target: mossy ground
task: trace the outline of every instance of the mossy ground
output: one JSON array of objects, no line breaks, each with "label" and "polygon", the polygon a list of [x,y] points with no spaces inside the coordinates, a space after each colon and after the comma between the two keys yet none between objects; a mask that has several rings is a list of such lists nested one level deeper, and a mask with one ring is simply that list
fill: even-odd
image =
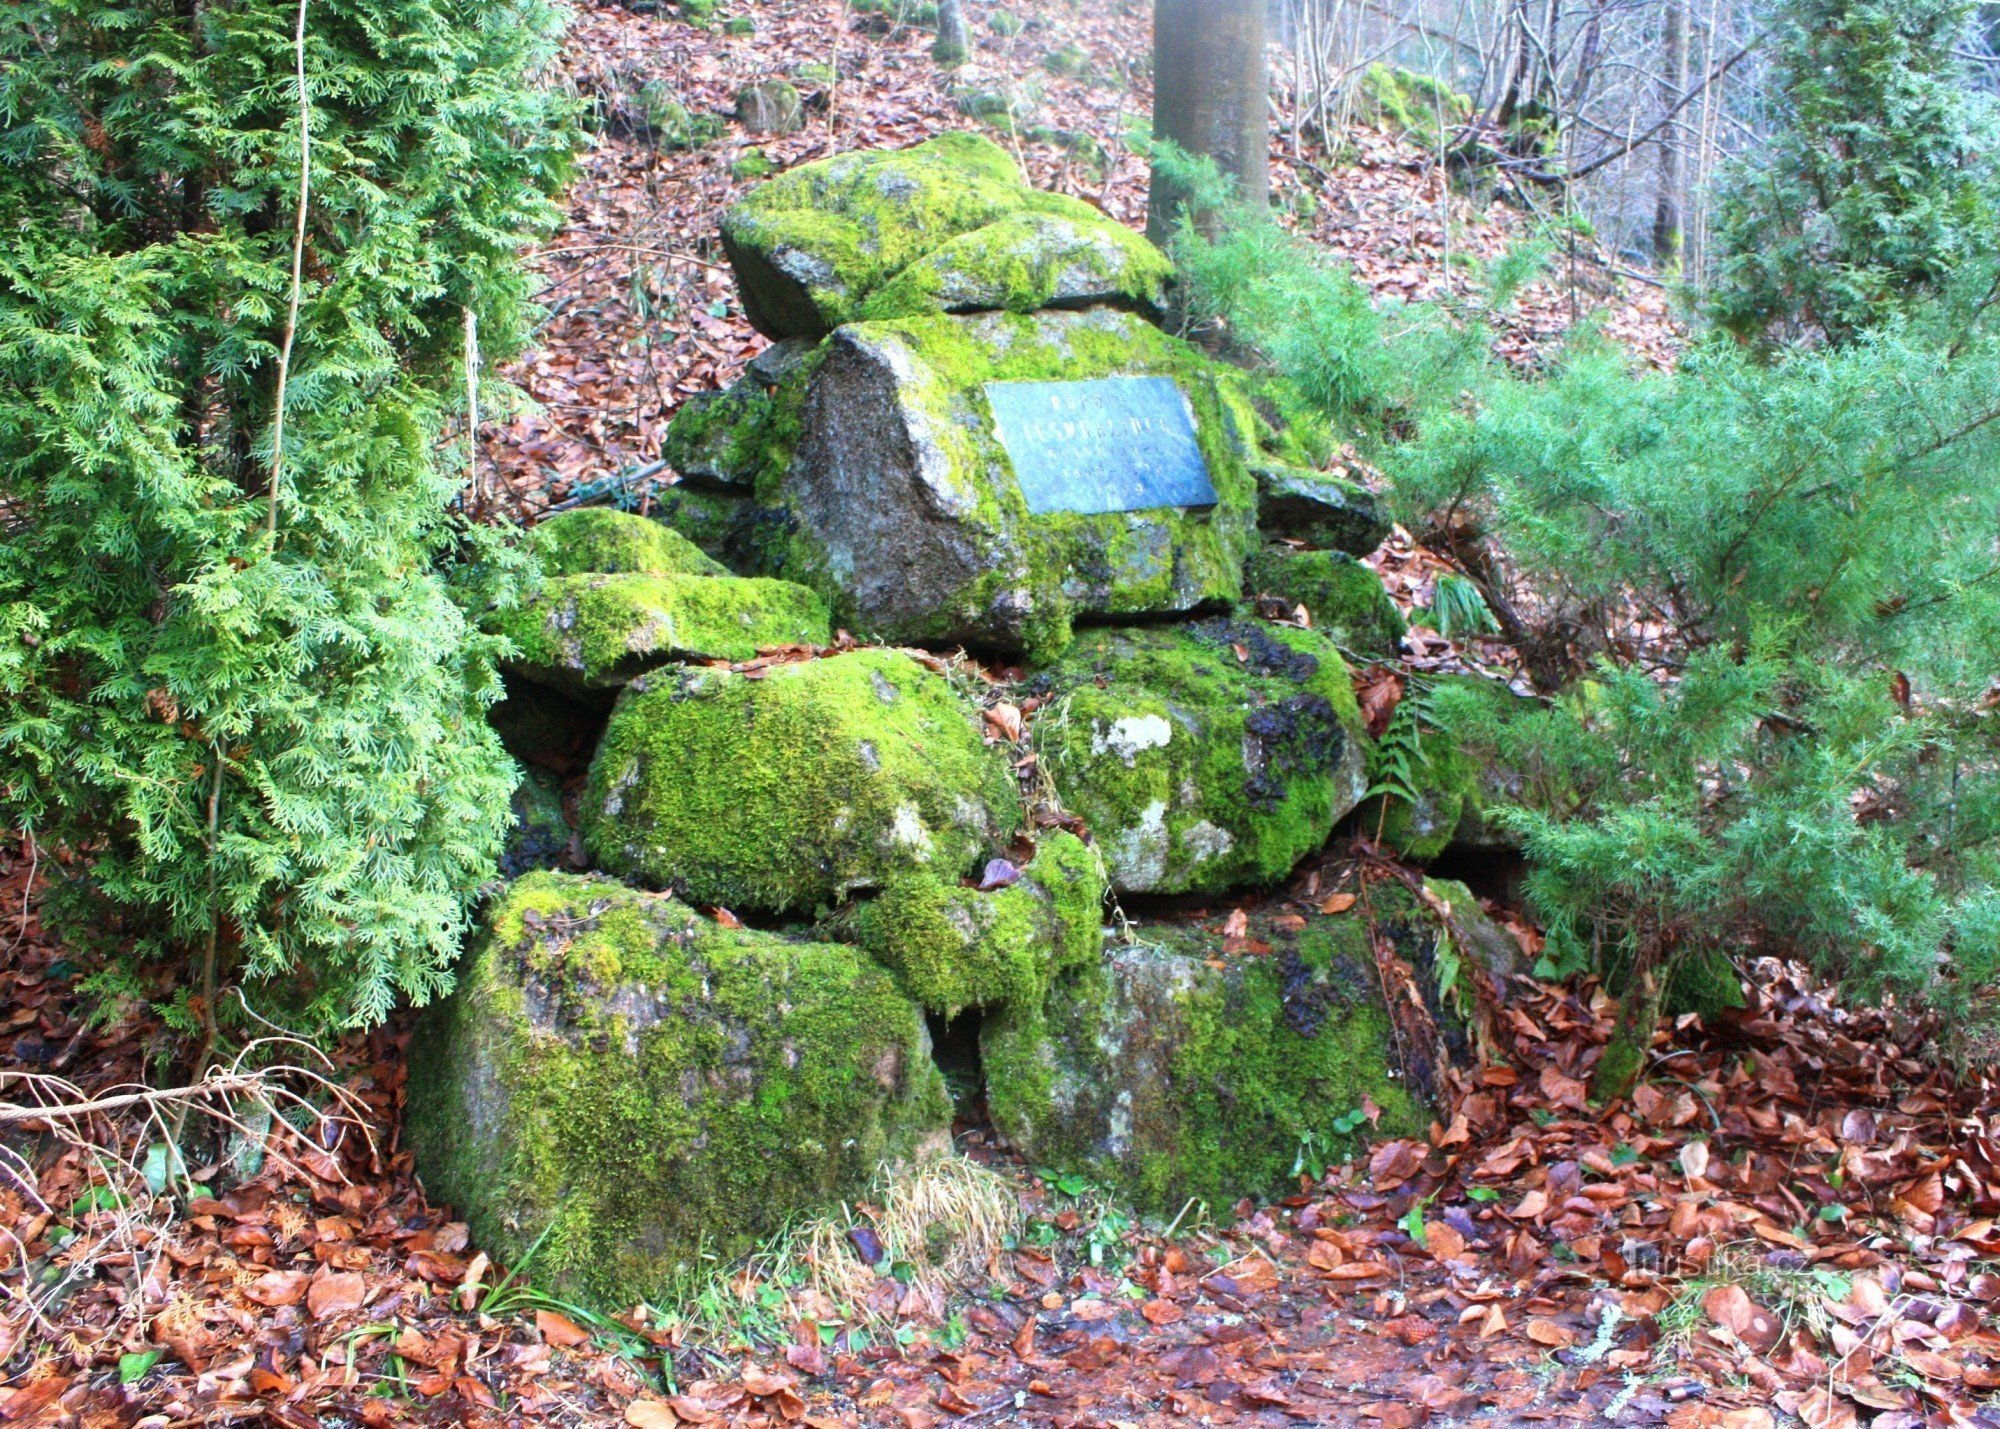
[{"label": "mossy ground", "polygon": [[1020,810],[1013,772],[1003,752],[983,743],[968,708],[947,679],[895,651],[874,649],[773,667],[760,679],[710,669],[665,671],[635,683],[620,700],[595,759],[582,809],[585,838],[603,867],[654,886],[674,888],[702,904],[775,911],[805,910],[918,871],[953,879],[969,874],[1018,826]]},{"label": "mossy ground", "polygon": [[[824,604],[811,589],[780,580],[722,576],[621,574],[561,576],[547,580],[536,597],[505,617],[503,628],[517,648],[509,666],[524,676],[572,693],[615,688],[647,669],[675,659],[748,660],[765,648],[827,644],[832,632]],[[668,537],[679,534],[646,521]]]},{"label": "mossy ground", "polygon": [[406,1124],[428,1192],[460,1209],[489,1254],[528,1273],[537,1284],[611,1312],[662,1294],[708,1258],[741,1255],[792,1217],[862,1191],[882,1161],[911,1152],[948,1126],[949,1105],[920,1014],[886,973],[855,950],[716,925],[676,902],[599,879],[538,872],[515,882],[489,913],[490,934],[472,957],[453,998],[432,1011],[412,1045]]},{"label": "mossy ground", "polygon": [[1335,821],[1359,800],[1362,790],[1362,727],[1346,664],[1330,641],[1314,632],[1249,620],[1212,620],[1189,626],[1087,631],[1063,660],[1040,678],[1050,701],[1033,726],[1036,749],[1066,808],[1083,818],[1103,849],[1114,887],[1126,892],[1195,893],[1278,879],[1327,838]]},{"label": "mossy ground", "polygon": [[1426,1109],[1398,1067],[1362,917],[1311,920],[1301,930],[1267,917],[1253,920],[1250,936],[1271,951],[1223,958],[1214,935],[1188,925],[1142,924],[1103,961],[1060,977],[1044,1006],[987,1019],[983,1050],[994,1124],[1036,1164],[1085,1172],[1151,1214],[1170,1217],[1195,1198],[1219,1210],[1241,1196],[1283,1193],[1308,1135],[1320,1149],[1357,1143],[1334,1123],[1371,1103],[1382,1112],[1370,1135],[1414,1134],[1426,1123]]},{"label": "mossy ground", "polygon": [[966,1008],[1039,1007],[1053,977],[1064,970],[1092,965],[1101,954],[1105,882],[1096,853],[1070,833],[1057,831],[1044,835],[1034,857],[1015,884],[985,892],[960,886],[928,871],[893,879],[876,897],[855,907],[842,923],[845,934],[899,974],[908,992],[930,1011],[949,1018]]}]

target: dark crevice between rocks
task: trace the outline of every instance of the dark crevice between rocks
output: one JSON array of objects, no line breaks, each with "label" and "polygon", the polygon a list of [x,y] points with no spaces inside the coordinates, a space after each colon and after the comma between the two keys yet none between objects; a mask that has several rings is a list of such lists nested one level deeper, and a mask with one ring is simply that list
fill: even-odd
[{"label": "dark crevice between rocks", "polygon": [[935,1013],[926,1013],[933,1059],[944,1078],[953,1102],[953,1136],[989,1125],[986,1080],[980,1044],[984,1015],[979,1008],[968,1008],[949,1018]]},{"label": "dark crevice between rocks", "polygon": [[1515,849],[1453,846],[1445,849],[1424,871],[1432,878],[1462,882],[1475,896],[1512,908],[1523,907],[1523,887],[1528,869],[1524,854]]}]

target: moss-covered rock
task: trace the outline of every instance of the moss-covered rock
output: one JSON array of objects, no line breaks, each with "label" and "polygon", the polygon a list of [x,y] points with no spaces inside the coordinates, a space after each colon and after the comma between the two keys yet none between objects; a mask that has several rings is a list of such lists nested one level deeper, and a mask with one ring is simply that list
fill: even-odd
[{"label": "moss-covered rock", "polygon": [[1371,553],[1388,535],[1391,528],[1375,497],[1354,482],[1330,474],[1288,466],[1259,464],[1252,469],[1259,491],[1259,523],[1266,535],[1291,537],[1315,545],[1359,556]]},{"label": "moss-covered rock", "polygon": [[595,759],[581,813],[586,841],[603,868],[684,894],[700,904],[778,911],[810,908],[926,870],[951,881],[974,872],[1019,823],[1016,779],[1004,752],[983,742],[970,711],[948,680],[899,652],[873,649],[771,667],[755,678],[714,668],[665,670],[635,681],[620,699]]},{"label": "moss-covered rock", "polygon": [[1256,553],[1246,567],[1244,593],[1306,607],[1314,627],[1328,634],[1345,649],[1367,656],[1394,656],[1399,649],[1407,624],[1376,572],[1343,551],[1302,550],[1275,544]]},{"label": "moss-covered rock", "polygon": [[[769,336],[817,339],[847,321],[941,311],[1030,310],[1044,305],[1116,302],[1153,307],[1171,270],[1162,254],[1141,238],[1075,198],[1040,192],[1026,185],[1012,157],[985,137],[950,132],[905,151],[856,151],[795,168],[746,195],[723,219],[722,235],[751,322]],[[1004,95],[996,102],[1004,113],[1014,100]]]},{"label": "moss-covered rock", "polygon": [[[841,625],[872,638],[1054,653],[1065,642],[1075,617],[1140,617],[1180,613],[1237,599],[1243,553],[1255,542],[1254,489],[1222,415],[1229,395],[1205,355],[1126,312],[1096,308],[1023,315],[936,316],[847,325],[826,342],[799,410],[774,421],[758,501],[781,517],[769,525],[760,569],[813,586],[827,596]],[[1031,511],[992,417],[988,383],[1087,379],[1115,376],[1167,376],[1185,401],[1219,502],[1205,509],[1165,507],[1093,514]]]},{"label": "moss-covered rock", "polygon": [[856,151],[800,166],[759,186],[722,217],[722,237],[752,324],[772,338],[817,337],[855,316],[869,293],[909,264],[950,239],[1023,209],[1026,191],[1017,164],[999,146],[979,136],[954,132],[902,151]]},{"label": "moss-covered rock", "polygon": [[882,1161],[908,1154],[946,1131],[950,1109],[920,1011],[859,951],[715,924],[675,901],[597,879],[538,872],[513,884],[488,912],[489,933],[469,959],[453,998],[428,1012],[411,1049],[406,1125],[428,1193],[460,1209],[483,1251],[519,1268],[532,1248],[535,1284],[609,1312],[665,1297],[686,1274],[747,1251],[794,1215],[830,1206],[861,1191]]},{"label": "moss-covered rock", "polygon": [[1472,99],[1439,78],[1406,68],[1375,61],[1363,73],[1355,86],[1355,110],[1357,117],[1434,149],[1472,116]]},{"label": "moss-covered rock", "polygon": [[1035,747],[1065,806],[1085,820],[1103,851],[1114,888],[1121,892],[1200,893],[1279,879],[1326,840],[1336,820],[1353,808],[1365,792],[1363,731],[1347,667],[1331,640],[1316,631],[1220,618],[1186,626],[1086,631],[1066,658],[1038,679],[1051,698],[1034,723]]},{"label": "moss-covered rock", "polygon": [[535,526],[527,541],[546,575],[559,577],[585,574],[692,575],[724,575],[729,572],[681,533],[649,519],[609,508],[591,507],[558,514]]},{"label": "moss-covered rock", "polygon": [[1422,1083],[1398,1062],[1398,1044],[1384,1006],[1364,918],[1354,913],[1337,917],[1251,919],[1254,954],[1231,956],[1213,932],[1180,923],[1140,923],[1100,961],[1059,976],[1043,1008],[1015,1010],[986,1019],[981,1041],[993,1124],[1032,1164],[1088,1174],[1154,1215],[1173,1215],[1194,1197],[1219,1210],[1241,1196],[1284,1193],[1309,1135],[1320,1154],[1345,1140],[1335,1124],[1370,1101],[1382,1112],[1370,1135],[1417,1134],[1427,1121]]},{"label": "moss-covered rock", "polygon": [[1104,302],[1128,304],[1149,313],[1156,312],[1173,268],[1163,253],[1140,236],[1079,201],[1048,194],[1043,201],[1056,211],[1017,214],[949,240],[908,266],[867,298],[860,311],[864,319],[898,318],[940,311],[955,313],[1000,310],[1026,314],[1043,308]]},{"label": "moss-covered rock", "polygon": [[741,88],[736,95],[734,111],[737,121],[750,133],[790,134],[802,127],[804,122],[803,106],[796,88],[786,80],[774,78],[754,82]]},{"label": "moss-covered rock", "polygon": [[1040,1006],[1052,978],[1061,970],[1095,963],[1101,951],[1105,881],[1097,855],[1073,835],[1058,831],[1043,836],[1035,855],[1011,884],[981,892],[925,871],[889,880],[879,894],[835,920],[842,932],[900,975],[906,990],[929,1010],[950,1018],[966,1007]]},{"label": "moss-covered rock", "polygon": [[1675,968],[1663,999],[1662,1009],[1669,1017],[1694,1013],[1707,1021],[1747,1007],[1742,977],[1730,958],[1720,951],[1711,949],[1696,952],[1684,957]]},{"label": "moss-covered rock", "polygon": [[522,676],[583,699],[620,687],[644,671],[677,659],[746,661],[762,650],[785,646],[827,644],[831,630],[825,605],[811,589],[780,580],[723,576],[614,574],[561,576],[546,580],[535,597],[504,618],[503,629],[517,648],[507,667]]}]

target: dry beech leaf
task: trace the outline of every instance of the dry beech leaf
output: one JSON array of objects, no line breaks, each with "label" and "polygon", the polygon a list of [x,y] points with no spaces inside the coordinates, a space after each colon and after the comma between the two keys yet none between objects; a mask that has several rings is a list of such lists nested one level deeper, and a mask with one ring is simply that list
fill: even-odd
[{"label": "dry beech leaf", "polygon": [[574,1348],[590,1341],[590,1334],[561,1313],[544,1309],[537,1309],[535,1313],[536,1328],[546,1342],[559,1348]]}]

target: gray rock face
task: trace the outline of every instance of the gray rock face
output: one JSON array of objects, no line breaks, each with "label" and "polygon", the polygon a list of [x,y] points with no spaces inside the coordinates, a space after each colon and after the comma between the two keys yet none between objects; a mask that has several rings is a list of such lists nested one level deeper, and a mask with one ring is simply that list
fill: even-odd
[{"label": "gray rock face", "polygon": [[1286,466],[1259,466],[1253,470],[1259,490],[1259,522],[1266,534],[1293,537],[1318,546],[1361,556],[1371,553],[1388,535],[1391,527],[1374,496],[1356,484],[1330,475]]},{"label": "gray rock face", "polygon": [[[1174,615],[1234,600],[1252,531],[1253,488],[1222,417],[1226,396],[1203,354],[1128,313],[1096,308],[1088,311],[916,318],[845,325],[826,343],[804,399],[798,447],[772,498],[788,514],[792,535],[771,571],[828,594],[843,625],[874,637],[1050,652],[1065,644],[1074,618]],[[1187,404],[1218,502],[1212,509],[1166,507],[1096,514],[1031,512],[993,419],[985,383],[1086,379],[1116,374],[1170,377]]]}]

